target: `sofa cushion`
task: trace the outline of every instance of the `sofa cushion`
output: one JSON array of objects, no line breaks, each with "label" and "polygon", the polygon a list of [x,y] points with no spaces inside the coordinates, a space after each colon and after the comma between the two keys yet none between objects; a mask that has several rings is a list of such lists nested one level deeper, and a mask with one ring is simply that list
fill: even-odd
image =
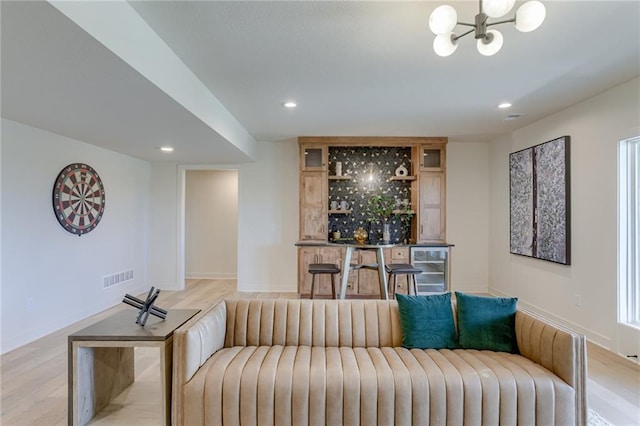
[{"label": "sofa cushion", "polygon": [[451,304],[451,293],[446,294],[410,296],[396,293],[402,332],[402,346],[406,348],[429,349],[455,349],[457,345],[457,339]]},{"label": "sofa cushion", "polygon": [[504,424],[575,425],[574,390],[552,373],[522,356],[500,352],[469,350],[423,350],[398,347],[368,347],[251,346],[245,347],[236,346],[217,351],[184,387],[185,397],[184,424],[223,425],[292,425],[311,424],[378,425]]},{"label": "sofa cushion", "polygon": [[505,298],[471,295],[456,291],[458,336],[460,347],[467,349],[474,349],[500,351],[513,353],[517,353],[517,347],[515,329],[515,318],[517,298]]}]

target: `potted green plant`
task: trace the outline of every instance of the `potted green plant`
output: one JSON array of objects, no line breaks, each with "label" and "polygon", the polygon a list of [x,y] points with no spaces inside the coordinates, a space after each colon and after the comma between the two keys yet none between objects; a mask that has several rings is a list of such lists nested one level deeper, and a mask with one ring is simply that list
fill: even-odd
[{"label": "potted green plant", "polygon": [[390,231],[389,227],[391,219],[393,219],[399,216],[402,222],[410,220],[413,215],[408,205],[398,205],[396,198],[385,194],[377,194],[370,197],[368,202],[366,212],[367,219],[371,222],[381,222],[383,227],[383,242],[388,243],[390,240]]}]

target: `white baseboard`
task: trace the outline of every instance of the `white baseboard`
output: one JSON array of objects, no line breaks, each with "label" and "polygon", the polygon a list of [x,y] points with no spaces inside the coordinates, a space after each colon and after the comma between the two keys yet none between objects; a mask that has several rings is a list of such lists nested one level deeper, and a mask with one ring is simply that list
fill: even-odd
[{"label": "white baseboard", "polygon": [[188,279],[237,279],[237,273],[215,273],[193,272],[189,273],[185,273],[185,278]]},{"label": "white baseboard", "polygon": [[454,295],[456,291],[458,292],[465,293],[483,295],[487,295],[488,291],[486,287],[462,287],[455,286],[457,287],[451,288],[447,291],[452,293],[452,297]]},{"label": "white baseboard", "polygon": [[[588,340],[610,351],[615,352],[615,348],[612,347],[613,343],[610,338],[587,328],[581,326],[563,317],[554,314],[542,308],[519,299],[518,304],[524,308],[540,315],[548,319],[571,329],[586,336]],[[513,295],[505,293],[489,286],[489,294],[500,297],[514,297]]]}]

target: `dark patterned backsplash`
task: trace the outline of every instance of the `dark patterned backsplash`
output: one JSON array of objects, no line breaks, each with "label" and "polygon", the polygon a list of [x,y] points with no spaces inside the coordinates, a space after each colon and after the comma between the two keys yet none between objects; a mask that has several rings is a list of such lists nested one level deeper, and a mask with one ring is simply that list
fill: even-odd
[{"label": "dark patterned backsplash", "polygon": [[[374,242],[382,240],[382,223],[369,223],[365,214],[369,197],[379,194],[390,195],[399,200],[407,199],[411,201],[411,181],[390,181],[389,179],[396,175],[396,169],[402,165],[408,170],[408,175],[412,174],[411,153],[411,148],[407,147],[329,147],[329,175],[336,175],[336,162],[342,162],[342,175],[350,175],[352,180],[329,180],[329,210],[331,201],[347,201],[352,212],[348,214],[329,214],[329,231],[339,230],[342,238],[352,238],[356,228],[362,227],[369,232],[369,241]],[[391,242],[401,242],[408,241],[410,237],[410,224],[397,218],[390,222]],[[373,165],[373,182],[369,183],[368,179],[371,162]]]}]

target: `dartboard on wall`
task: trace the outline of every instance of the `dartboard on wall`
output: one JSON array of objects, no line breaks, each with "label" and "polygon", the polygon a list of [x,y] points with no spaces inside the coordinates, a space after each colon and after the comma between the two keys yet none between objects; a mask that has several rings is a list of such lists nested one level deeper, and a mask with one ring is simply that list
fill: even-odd
[{"label": "dartboard on wall", "polygon": [[70,233],[80,236],[94,230],[102,218],[105,205],[105,193],[102,181],[98,174],[92,167],[82,163],[73,163],[63,168],[58,175],[54,184],[52,197],[54,213],[61,226]]}]

